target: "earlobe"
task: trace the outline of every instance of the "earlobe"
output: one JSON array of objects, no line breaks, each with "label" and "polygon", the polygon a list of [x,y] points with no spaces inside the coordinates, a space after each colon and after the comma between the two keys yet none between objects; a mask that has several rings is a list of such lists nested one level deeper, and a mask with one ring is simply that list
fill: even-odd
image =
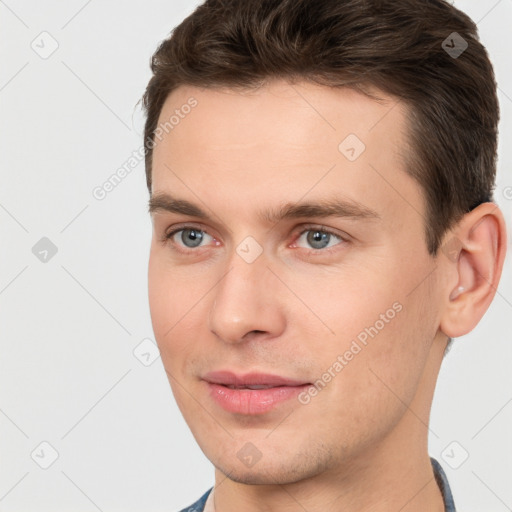
[{"label": "earlobe", "polygon": [[440,330],[449,337],[454,338],[468,333],[476,326],[485,313],[493,299],[500,279],[506,251],[506,230],[503,216],[497,205],[493,203],[483,203],[464,216],[451,236],[455,235],[459,243],[460,251],[457,256],[444,261],[448,274],[454,274],[451,285],[447,287],[440,326]]}]

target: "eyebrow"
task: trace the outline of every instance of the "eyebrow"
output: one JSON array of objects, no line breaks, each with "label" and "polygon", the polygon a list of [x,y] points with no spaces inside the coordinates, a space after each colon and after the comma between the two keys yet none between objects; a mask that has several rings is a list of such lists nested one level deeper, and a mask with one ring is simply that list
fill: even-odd
[{"label": "eyebrow", "polygon": [[[308,202],[290,203],[281,204],[277,209],[260,210],[257,214],[259,219],[268,223],[276,223],[282,220],[310,217],[324,218],[333,216],[364,220],[381,219],[380,213],[354,200],[345,200],[335,197]],[[183,199],[176,198],[167,193],[160,192],[150,197],[148,210],[151,215],[155,213],[164,212],[175,213],[202,219],[209,220],[210,216],[196,204]]]}]

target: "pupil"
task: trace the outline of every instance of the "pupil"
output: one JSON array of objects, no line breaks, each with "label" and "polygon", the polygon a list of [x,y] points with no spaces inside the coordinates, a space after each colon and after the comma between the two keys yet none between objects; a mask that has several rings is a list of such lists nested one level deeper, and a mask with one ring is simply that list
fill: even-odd
[{"label": "pupil", "polygon": [[[183,231],[182,235],[182,239],[185,245],[187,245],[190,247],[195,247],[199,245],[202,239],[202,236],[201,231],[190,229],[188,229]],[[191,241],[193,245],[189,245],[186,243]],[[184,235],[188,232],[188,237]]]},{"label": "pupil", "polygon": [[330,235],[328,234],[330,233],[326,233],[319,231],[312,231],[308,236],[308,243],[309,243],[315,248],[322,248],[328,245]]}]

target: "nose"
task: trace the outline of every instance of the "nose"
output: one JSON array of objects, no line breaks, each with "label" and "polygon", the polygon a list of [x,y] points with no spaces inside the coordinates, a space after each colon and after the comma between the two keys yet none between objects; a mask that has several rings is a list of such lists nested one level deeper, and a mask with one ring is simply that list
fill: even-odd
[{"label": "nose", "polygon": [[245,261],[235,252],[229,262],[228,270],[214,289],[215,296],[209,314],[209,330],[225,343],[242,343],[255,338],[271,338],[279,336],[285,330],[285,312],[276,289],[279,285],[279,281],[275,274],[275,270],[271,271],[264,253],[251,263]]}]

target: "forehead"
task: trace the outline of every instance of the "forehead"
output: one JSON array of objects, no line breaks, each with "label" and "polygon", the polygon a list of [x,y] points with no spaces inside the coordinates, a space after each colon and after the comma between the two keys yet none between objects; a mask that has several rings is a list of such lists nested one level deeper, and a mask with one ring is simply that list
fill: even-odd
[{"label": "forehead", "polygon": [[[334,88],[307,82],[292,83],[276,79],[256,89],[235,90],[227,88],[199,88],[191,86],[181,86],[170,94],[165,102],[160,115],[159,124],[163,125],[172,118],[182,126],[172,126],[173,138],[179,144],[182,135],[188,139],[195,134],[198,139],[208,139],[209,149],[226,149],[226,137],[230,139],[234,150],[238,144],[249,146],[251,136],[254,143],[263,142],[269,147],[277,145],[304,146],[308,148],[321,140],[326,144],[332,141],[335,150],[344,133],[355,133],[366,143],[384,133],[392,145],[394,133],[389,132],[389,127],[395,127],[398,136],[405,122],[405,107],[395,99],[375,90],[369,90],[380,97],[378,101],[347,87]],[[193,99],[198,104],[192,109],[186,107]],[[181,110],[190,112],[177,118]]]},{"label": "forehead", "polygon": [[167,98],[159,118],[159,126],[163,127],[153,153],[153,191],[180,191],[191,200],[195,194],[219,202],[228,210],[227,198],[234,212],[245,206],[245,210],[255,201],[271,201],[296,200],[306,194],[310,198],[338,190],[342,196],[365,203],[379,212],[401,215],[408,201],[421,210],[422,196],[418,186],[405,172],[404,156],[407,152],[406,108],[394,98],[378,93],[382,100],[378,102],[360,92],[346,88],[333,88],[305,82],[293,84],[277,80],[255,90],[205,89],[189,86],[179,87]]}]

